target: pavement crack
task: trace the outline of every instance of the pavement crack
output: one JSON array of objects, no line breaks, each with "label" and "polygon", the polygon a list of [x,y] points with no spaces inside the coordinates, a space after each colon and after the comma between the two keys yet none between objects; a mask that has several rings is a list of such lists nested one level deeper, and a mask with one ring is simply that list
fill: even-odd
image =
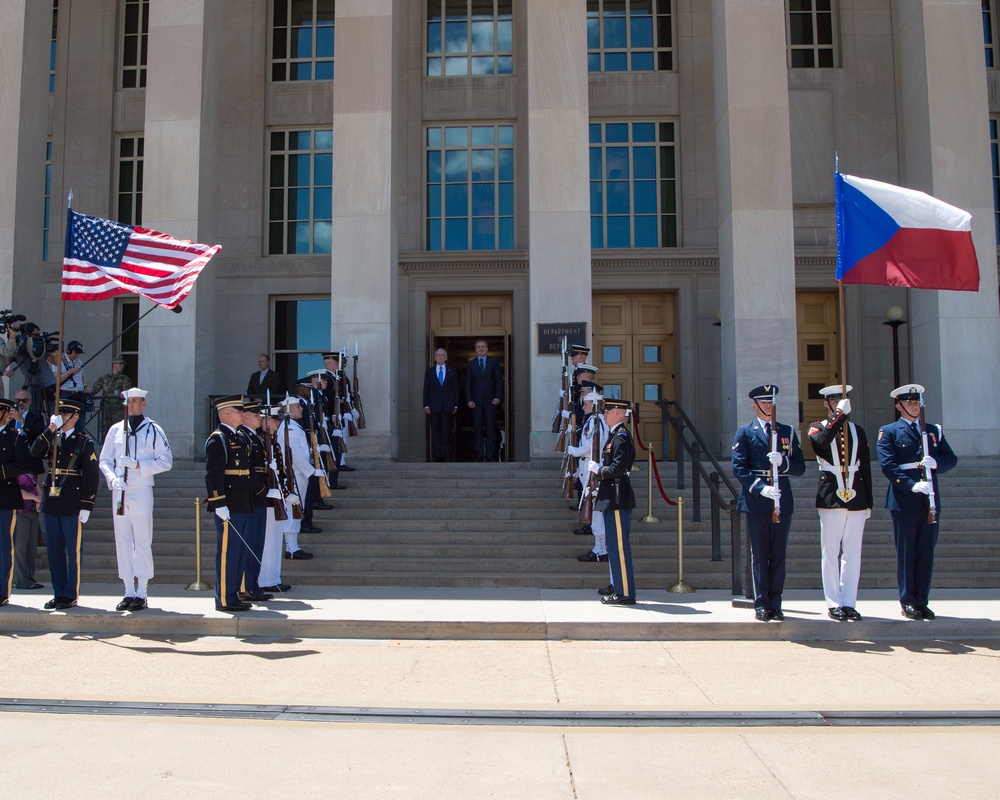
[{"label": "pavement crack", "polygon": [[556,677],[555,670],[552,660],[551,643],[546,640],[546,655],[556,704],[561,702],[559,691],[558,682]]},{"label": "pavement crack", "polygon": [[565,760],[569,778],[570,787],[572,792],[572,796],[574,799],[578,798],[578,794],[570,756],[568,747],[568,743],[566,735],[562,735],[561,737],[564,750]]}]

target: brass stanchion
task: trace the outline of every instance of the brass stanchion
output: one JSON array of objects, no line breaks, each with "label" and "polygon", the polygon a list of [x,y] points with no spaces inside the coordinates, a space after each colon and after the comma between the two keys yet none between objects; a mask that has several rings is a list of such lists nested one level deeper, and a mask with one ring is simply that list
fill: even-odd
[{"label": "brass stanchion", "polygon": [[195,539],[196,561],[196,572],[195,581],[185,587],[186,590],[195,591],[204,591],[211,590],[213,587],[201,580],[201,523],[200,519],[201,499],[195,497]]},{"label": "brass stanchion", "polygon": [[652,459],[655,457],[651,446],[647,451],[647,460],[648,464],[647,475],[647,515],[641,521],[647,523],[653,523],[661,521],[652,513],[653,481],[653,476]]},{"label": "brass stanchion", "polygon": [[682,531],[683,525],[683,498],[679,496],[677,500],[678,530],[678,582],[667,590],[669,593],[693,593],[695,590],[683,581],[683,535]]}]

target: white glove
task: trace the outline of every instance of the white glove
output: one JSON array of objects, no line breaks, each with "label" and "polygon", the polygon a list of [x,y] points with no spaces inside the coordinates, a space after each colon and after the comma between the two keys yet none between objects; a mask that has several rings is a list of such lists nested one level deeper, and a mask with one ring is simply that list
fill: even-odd
[{"label": "white glove", "polygon": [[299,506],[301,502],[299,497],[295,494],[289,494],[286,499],[290,504],[295,506]]},{"label": "white glove", "polygon": [[332,434],[335,438],[339,438],[343,439],[344,438],[344,434],[343,430],[338,428],[333,430]]},{"label": "white glove", "polygon": [[356,423],[360,418],[360,412],[356,409],[352,409],[350,413]]},{"label": "white glove", "polygon": [[837,411],[845,415],[849,415],[851,412],[851,403],[849,398],[843,398],[838,402],[836,407]]},{"label": "white glove", "polygon": [[120,477],[115,477],[112,481],[111,486],[112,490],[119,491],[125,491],[127,483]]},{"label": "white glove", "polygon": [[79,515],[79,519],[82,525],[88,522],[91,511],[87,510],[80,510]]},{"label": "white glove", "polygon": [[281,492],[277,488],[273,488],[268,490],[266,497],[270,499],[281,499]]},{"label": "white glove", "polygon": [[565,391],[564,389],[560,389],[559,392],[559,398],[561,399],[565,397]]},{"label": "white glove", "polygon": [[931,484],[926,481],[917,481],[913,486],[911,490],[914,493],[919,493],[924,494],[929,496],[931,489]]},{"label": "white glove", "polygon": [[214,512],[221,520],[226,521],[230,520],[230,514],[229,510],[227,506],[221,506],[216,508]]},{"label": "white glove", "polygon": [[781,452],[776,451],[772,451],[768,453],[768,459],[771,464],[776,466],[780,466],[783,460],[783,456]]},{"label": "white glove", "polygon": [[135,469],[139,467],[137,460],[128,456],[122,456],[117,459],[117,465],[123,467],[131,469]]},{"label": "white glove", "polygon": [[601,468],[601,464],[595,461],[590,461],[588,465],[588,472],[594,474],[598,474]]},{"label": "white glove", "polygon": [[780,489],[774,486],[765,486],[761,491],[761,496],[772,500],[776,503],[779,503],[781,495]]},{"label": "white glove", "polygon": [[937,469],[937,462],[933,457],[928,455],[923,458],[919,463],[921,467],[932,469],[932,470]]},{"label": "white glove", "polygon": [[568,410],[564,410],[561,413],[562,418],[569,420],[571,416],[571,412]]},{"label": "white glove", "polygon": [[320,444],[318,447],[319,452],[331,452],[331,449],[329,445],[325,444]]},{"label": "white glove", "polygon": [[276,460],[275,459],[271,459],[268,465],[271,470],[275,472],[279,471],[278,470],[278,465]]},{"label": "white glove", "polygon": [[320,469],[315,469],[312,474],[315,477],[326,477],[326,473],[324,470]]},{"label": "white glove", "polygon": [[871,518],[872,510],[872,509],[868,508],[870,509],[866,509],[865,515],[866,513],[865,519],[867,520]]},{"label": "white glove", "polygon": [[57,429],[61,428],[63,424],[63,419],[61,415],[55,414],[50,417],[49,424]]},{"label": "white glove", "polygon": [[573,446],[571,445],[566,448],[567,453],[576,458],[580,458],[592,451],[592,447],[586,446]]}]

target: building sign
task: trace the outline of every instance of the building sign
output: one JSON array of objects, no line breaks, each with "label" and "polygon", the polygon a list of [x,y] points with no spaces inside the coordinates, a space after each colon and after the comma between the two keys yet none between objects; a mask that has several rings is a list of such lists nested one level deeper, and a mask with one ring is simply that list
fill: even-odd
[{"label": "building sign", "polygon": [[587,326],[585,322],[575,322],[571,323],[538,323],[538,355],[549,355],[560,356],[562,352],[562,346],[563,336],[567,337],[568,345],[576,344],[587,345],[588,340],[586,330]]}]

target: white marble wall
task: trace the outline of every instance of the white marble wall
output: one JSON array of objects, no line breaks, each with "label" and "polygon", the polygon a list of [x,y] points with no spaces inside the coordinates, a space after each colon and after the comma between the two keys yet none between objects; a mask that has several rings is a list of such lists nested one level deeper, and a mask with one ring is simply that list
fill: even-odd
[{"label": "white marble wall", "polygon": [[780,388],[779,416],[797,417],[797,363],[791,167],[783,0],[713,0],[713,44],[715,51],[715,96],[719,189],[719,243],[722,339],[722,438],[730,440],[737,426],[752,417],[747,392],[758,384],[777,384]]},{"label": "white marble wall", "polygon": [[352,452],[385,456],[395,455],[398,449],[397,402],[398,324],[398,244],[394,211],[393,122],[398,84],[395,78],[397,0],[342,0],[337,4],[336,39],[336,75],[334,91],[334,171],[332,280],[331,287],[331,347],[346,347],[351,355],[358,341],[360,372],[366,377],[363,397],[367,426],[364,434],[349,441]]},{"label": "white marble wall", "polygon": [[559,357],[537,357],[537,324],[586,321],[591,334],[590,228],[588,182],[588,84],[586,66],[586,5],[584,0],[551,0],[547,3],[528,3],[529,265],[529,306],[530,330],[521,332],[531,340],[531,456],[552,457],[551,412],[562,372]]},{"label": "white marble wall", "polygon": [[910,290],[913,380],[926,386],[927,418],[942,421],[953,448],[962,453],[989,455],[1000,454],[1000,394],[996,391],[1000,383],[1000,326],[988,126],[989,109],[983,63],[981,3],[971,1],[916,0],[901,4],[897,12],[905,185],[918,188],[969,211],[973,217],[973,236],[980,261],[980,289],[978,293]]}]

